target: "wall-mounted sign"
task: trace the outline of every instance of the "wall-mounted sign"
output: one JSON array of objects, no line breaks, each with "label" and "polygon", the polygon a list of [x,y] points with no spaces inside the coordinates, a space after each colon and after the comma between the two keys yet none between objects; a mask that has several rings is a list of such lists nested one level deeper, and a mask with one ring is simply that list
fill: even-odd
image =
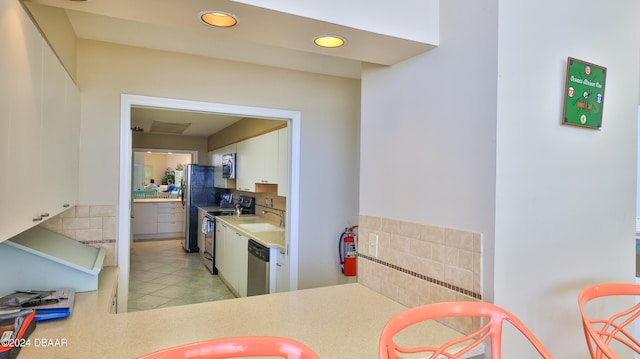
[{"label": "wall-mounted sign", "polygon": [[601,129],[605,86],[606,74],[606,69],[607,68],[569,57],[567,61],[567,70],[564,103],[563,117],[562,124],[579,126],[596,129]]}]

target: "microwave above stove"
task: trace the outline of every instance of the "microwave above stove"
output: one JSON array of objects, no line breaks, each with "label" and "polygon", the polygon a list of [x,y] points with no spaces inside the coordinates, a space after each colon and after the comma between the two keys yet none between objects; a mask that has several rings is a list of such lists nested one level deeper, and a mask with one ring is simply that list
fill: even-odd
[{"label": "microwave above stove", "polygon": [[222,177],[228,179],[234,179],[236,178],[235,167],[236,159],[236,155],[235,153],[231,153],[229,154],[224,154],[222,157]]}]

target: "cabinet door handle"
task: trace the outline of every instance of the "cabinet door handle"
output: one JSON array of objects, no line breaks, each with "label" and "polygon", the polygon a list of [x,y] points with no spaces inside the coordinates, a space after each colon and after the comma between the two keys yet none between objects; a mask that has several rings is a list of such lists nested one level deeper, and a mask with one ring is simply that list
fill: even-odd
[{"label": "cabinet door handle", "polygon": [[39,216],[41,217],[48,217],[51,215],[48,213],[44,213]]},{"label": "cabinet door handle", "polygon": [[62,205],[63,208],[67,208],[70,207],[70,204],[66,203]]},{"label": "cabinet door handle", "polygon": [[44,219],[40,216],[39,217],[35,217],[31,220],[34,222],[40,221]]}]

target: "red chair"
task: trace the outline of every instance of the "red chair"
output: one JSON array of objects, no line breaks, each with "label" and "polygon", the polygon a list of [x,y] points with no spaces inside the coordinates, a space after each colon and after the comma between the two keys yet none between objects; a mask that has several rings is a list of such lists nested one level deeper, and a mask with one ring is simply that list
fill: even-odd
[{"label": "red chair", "polygon": [[[640,354],[640,342],[634,338],[633,334],[635,321],[640,315],[640,303],[635,304],[635,297],[640,295],[640,285],[629,283],[609,283],[595,285],[585,289],[579,294],[578,301],[582,319],[585,336],[590,354],[592,359],[601,359],[606,358],[611,359],[620,357],[611,346],[611,344],[621,345],[620,348],[625,346],[636,353]],[[590,319],[585,309],[588,303],[596,299],[615,296],[628,296],[634,305],[620,312],[612,314],[609,318],[603,319]]]},{"label": "red chair", "polygon": [[[455,359],[462,358],[482,343],[488,340],[491,346],[491,359],[501,359],[501,345],[503,322],[506,321],[521,332],[529,341],[542,358],[552,359],[553,357],[523,323],[512,314],[493,304],[481,302],[443,302],[425,305],[407,310],[391,318],[385,326],[381,335],[379,345],[379,359],[392,359],[401,358],[400,354],[410,354],[423,353],[425,358],[444,358]],[[423,321],[449,318],[453,317],[472,317],[484,319],[485,324],[474,332],[467,335],[463,335],[440,346],[402,347],[393,340],[394,336],[410,326]]]},{"label": "red chair", "polygon": [[185,358],[196,359],[200,358],[205,359],[220,359],[246,357],[277,357],[289,359],[320,359],[317,355],[304,344],[288,338],[269,336],[245,336],[243,337],[234,337],[215,339],[178,346],[161,350],[138,358],[139,359],[172,359]]}]

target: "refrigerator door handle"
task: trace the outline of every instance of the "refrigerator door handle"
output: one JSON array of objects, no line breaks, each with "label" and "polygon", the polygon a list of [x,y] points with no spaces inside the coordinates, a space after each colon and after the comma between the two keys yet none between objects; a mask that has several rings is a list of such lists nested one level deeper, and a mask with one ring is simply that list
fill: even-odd
[{"label": "refrigerator door handle", "polygon": [[185,207],[185,196],[184,198],[185,190],[185,181],[184,176],[182,180],[181,179],[180,190],[180,195],[182,206]]}]

